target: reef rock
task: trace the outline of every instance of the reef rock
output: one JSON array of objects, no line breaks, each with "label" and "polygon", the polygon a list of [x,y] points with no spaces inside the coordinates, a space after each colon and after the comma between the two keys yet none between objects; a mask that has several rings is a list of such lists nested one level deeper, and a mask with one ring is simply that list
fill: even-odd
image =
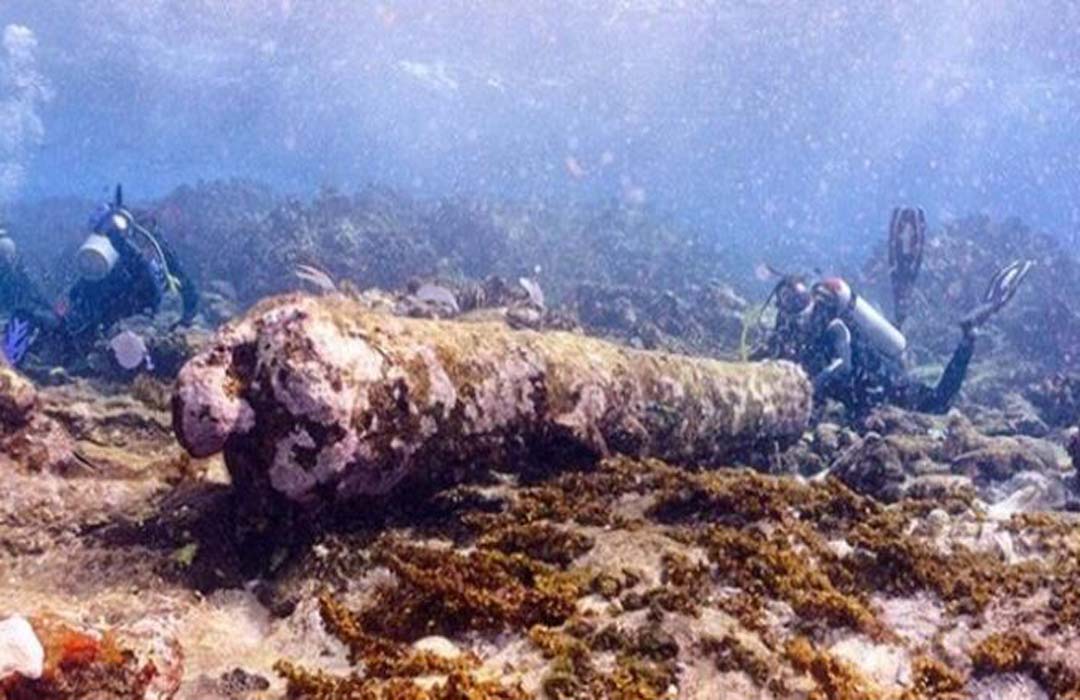
[{"label": "reef rock", "polygon": [[40,678],[43,670],[45,653],[42,645],[28,621],[24,617],[14,616],[0,622],[0,680],[14,673],[32,679]]},{"label": "reef rock", "polygon": [[1057,427],[1071,426],[1080,421],[1080,374],[1056,373],[1028,386],[1027,392],[1028,398],[1038,409],[1042,418],[1047,424]]},{"label": "reef rock", "polygon": [[182,368],[174,400],[174,426],[180,441],[194,456],[206,456],[223,450],[236,485],[264,484],[296,501],[308,501],[320,493],[342,497],[385,493],[408,477],[442,480],[476,463],[510,466],[557,457],[595,457],[613,452],[703,464],[716,463],[737,448],[764,439],[797,437],[806,426],[811,410],[811,387],[802,369],[785,362],[742,364],[636,351],[572,334],[511,331],[502,325],[405,319],[371,313],[346,297],[289,295],[262,302],[243,318],[223,328],[210,347]]},{"label": "reef rock", "polygon": [[[871,413],[863,426],[867,431],[863,436],[850,436],[842,450],[835,439],[816,439],[816,464],[827,463],[832,474],[856,491],[890,502],[903,496],[925,498],[976,492],[989,503],[1003,502],[1002,507],[1010,513],[1060,507],[1064,500],[1062,478],[1067,459],[1062,449],[1048,440],[1021,435],[1015,436],[985,434],[961,413],[953,412],[943,418],[886,407]],[[803,461],[814,461],[815,455],[805,449],[795,457]]]},{"label": "reef rock", "polygon": [[742,314],[749,305],[727,286],[717,283],[691,286],[680,294],[638,286],[583,283],[574,290],[573,307],[584,325],[594,333],[613,337],[636,347],[715,356],[729,355],[738,346],[743,324]]},{"label": "reef rock", "polygon": [[32,383],[8,366],[0,366],[0,462],[11,462],[33,470],[61,471],[71,465],[73,445],[69,435],[56,422],[39,410],[39,399],[37,391]]},{"label": "reef rock", "polygon": [[946,441],[953,472],[965,474],[975,480],[983,483],[1006,480],[1021,472],[1030,471],[1039,473],[1054,474],[1059,473],[1058,455],[1053,444],[1045,440],[1023,436],[987,436],[979,433],[969,421],[960,414],[955,413],[950,416]]}]

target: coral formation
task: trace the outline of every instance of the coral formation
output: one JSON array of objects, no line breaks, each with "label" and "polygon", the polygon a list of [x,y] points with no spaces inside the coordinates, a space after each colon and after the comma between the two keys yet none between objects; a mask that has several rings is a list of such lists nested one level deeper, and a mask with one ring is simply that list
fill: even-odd
[{"label": "coral formation", "polygon": [[63,471],[71,469],[76,462],[71,439],[64,429],[42,411],[37,391],[31,382],[7,365],[0,365],[0,467],[4,462],[37,471]]},{"label": "coral formation", "polygon": [[749,304],[728,287],[717,283],[688,287],[681,295],[669,290],[628,286],[608,286],[584,282],[574,290],[570,303],[577,317],[590,333],[617,338],[635,347],[658,349],[699,355],[730,356],[737,347],[743,324],[742,316]]},{"label": "coral formation", "polygon": [[1067,427],[1080,423],[1080,374],[1064,373],[1056,373],[1030,385],[1026,393],[1039,410],[1040,414],[1050,426]]}]

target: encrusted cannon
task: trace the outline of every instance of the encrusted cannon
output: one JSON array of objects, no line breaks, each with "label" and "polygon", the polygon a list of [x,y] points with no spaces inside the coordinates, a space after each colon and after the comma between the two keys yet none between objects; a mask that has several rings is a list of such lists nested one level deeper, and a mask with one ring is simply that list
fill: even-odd
[{"label": "encrusted cannon", "polygon": [[801,434],[810,417],[812,388],[803,371],[789,362],[733,363],[634,350],[572,333],[513,331],[500,324],[405,319],[372,312],[344,296],[290,295],[268,299],[220,330],[213,342],[181,370],[174,399],[174,426],[181,444],[196,457],[223,451],[236,485],[264,485],[298,503],[386,493],[408,477],[444,479],[478,464],[511,469],[527,460],[596,457],[615,452],[685,463],[710,464],[751,443]]}]

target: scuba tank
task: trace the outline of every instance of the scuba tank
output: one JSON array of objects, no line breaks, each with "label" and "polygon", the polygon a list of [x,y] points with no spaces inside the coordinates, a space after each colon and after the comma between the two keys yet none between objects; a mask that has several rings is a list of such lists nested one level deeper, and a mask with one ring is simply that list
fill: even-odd
[{"label": "scuba tank", "polygon": [[836,303],[841,318],[851,323],[867,341],[875,349],[892,358],[900,358],[906,347],[906,339],[896,327],[892,324],[873,306],[855,293],[843,279],[836,277],[830,277],[815,285],[815,291]]},{"label": "scuba tank", "polygon": [[119,258],[119,254],[107,236],[96,232],[88,235],[76,255],[76,263],[80,276],[89,281],[99,281],[108,276]]},{"label": "scuba tank", "polygon": [[90,224],[91,232],[77,252],[76,261],[81,276],[88,281],[100,281],[109,275],[120,256],[109,235],[116,235],[135,250],[145,261],[159,288],[164,292],[179,293],[180,282],[172,273],[164,250],[154,234],[139,223],[129,211],[123,207],[122,191],[121,186],[117,185],[114,203],[102,205],[91,218]]}]

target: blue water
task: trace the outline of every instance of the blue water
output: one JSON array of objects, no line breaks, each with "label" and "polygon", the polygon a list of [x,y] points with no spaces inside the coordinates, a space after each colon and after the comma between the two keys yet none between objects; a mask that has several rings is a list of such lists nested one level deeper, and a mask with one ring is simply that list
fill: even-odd
[{"label": "blue water", "polygon": [[726,244],[796,245],[811,238],[846,248],[881,238],[890,207],[908,202],[925,206],[932,225],[973,212],[1019,216],[1030,224],[1071,240],[1080,225],[1080,5],[1062,0],[905,2],[625,0],[499,2],[318,0],[5,0],[0,6],[4,36],[0,82],[0,190],[5,202],[48,195],[100,197],[118,180],[139,197],[157,196],[182,183],[238,175],[302,194],[327,183],[348,189],[375,181],[430,196],[460,192],[495,197],[642,201],[682,218]]}]

